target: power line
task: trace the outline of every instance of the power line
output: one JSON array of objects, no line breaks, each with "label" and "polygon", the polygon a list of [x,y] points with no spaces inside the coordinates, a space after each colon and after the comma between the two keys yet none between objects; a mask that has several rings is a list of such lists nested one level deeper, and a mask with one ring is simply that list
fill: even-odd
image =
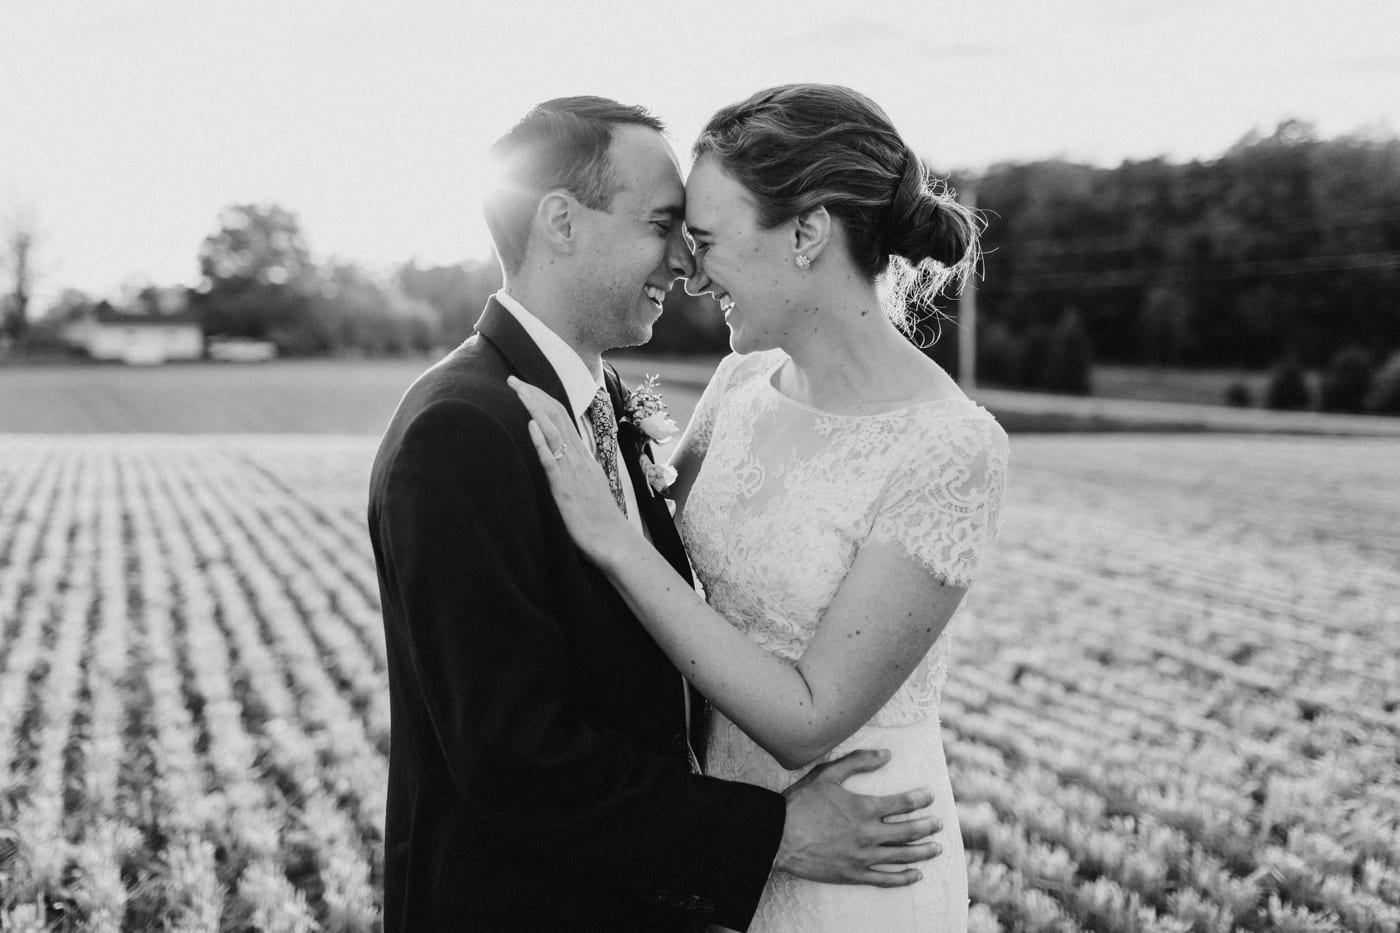
[{"label": "power line", "polygon": [[1077,288],[1100,288],[1155,284],[1190,284],[1206,281],[1219,281],[1247,278],[1258,278],[1378,268],[1400,268],[1400,250],[1281,259],[1244,261],[1218,265],[1176,266],[1100,272],[1011,272],[1002,276],[1006,280],[1021,284],[1071,286]]},{"label": "power line", "polygon": [[[1193,226],[1171,226],[1166,222],[1154,224],[1150,231],[1126,230],[1120,233],[1093,237],[1050,237],[1042,236],[1026,238],[1012,237],[1000,246],[1005,249],[1034,248],[1038,251],[1084,255],[1135,252],[1161,244],[1164,231],[1183,239],[1204,236],[1209,232]],[[1299,218],[1288,221],[1272,221],[1267,226],[1268,233],[1309,233],[1319,237],[1357,230],[1391,220],[1400,221],[1400,208],[1379,208],[1331,215],[1333,217],[1370,217],[1353,223],[1322,223],[1316,218]],[[1250,225],[1241,223],[1241,229],[1248,229]],[[1146,235],[1151,235],[1153,239],[1142,239]]]}]

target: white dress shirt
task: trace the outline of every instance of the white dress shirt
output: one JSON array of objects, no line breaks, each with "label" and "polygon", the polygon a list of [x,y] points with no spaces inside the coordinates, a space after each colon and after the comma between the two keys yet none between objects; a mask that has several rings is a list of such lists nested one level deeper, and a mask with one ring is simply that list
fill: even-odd
[{"label": "white dress shirt", "polygon": [[[596,457],[596,439],[586,413],[598,389],[605,386],[601,366],[595,375],[571,346],[503,289],[493,296],[517,321],[540,350],[560,380],[581,436],[590,446],[590,453]],[[640,518],[636,497],[626,463],[619,447],[616,456],[629,523],[649,538],[647,531]]]}]

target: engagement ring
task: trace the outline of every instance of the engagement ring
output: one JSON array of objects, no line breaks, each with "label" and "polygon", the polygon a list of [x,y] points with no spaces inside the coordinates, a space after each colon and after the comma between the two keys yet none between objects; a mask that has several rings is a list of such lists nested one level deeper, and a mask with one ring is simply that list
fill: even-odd
[{"label": "engagement ring", "polygon": [[557,461],[563,459],[567,450],[568,444],[563,444],[558,450],[553,453],[553,458]]}]

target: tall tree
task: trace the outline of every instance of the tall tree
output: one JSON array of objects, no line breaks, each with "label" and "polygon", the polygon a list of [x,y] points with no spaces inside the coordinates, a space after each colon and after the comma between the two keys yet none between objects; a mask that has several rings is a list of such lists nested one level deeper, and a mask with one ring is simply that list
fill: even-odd
[{"label": "tall tree", "polygon": [[308,247],[295,214],[275,204],[239,204],[225,207],[218,216],[218,229],[202,242],[198,258],[201,274],[217,287],[231,287],[255,284],[284,285],[298,281],[312,271]]},{"label": "tall tree", "polygon": [[218,228],[201,243],[197,259],[203,279],[190,304],[200,315],[205,334],[267,339],[276,343],[282,352],[296,354],[321,353],[330,350],[330,339],[318,325],[310,305],[321,284],[296,215],[275,204],[239,204],[225,207],[218,216]]}]

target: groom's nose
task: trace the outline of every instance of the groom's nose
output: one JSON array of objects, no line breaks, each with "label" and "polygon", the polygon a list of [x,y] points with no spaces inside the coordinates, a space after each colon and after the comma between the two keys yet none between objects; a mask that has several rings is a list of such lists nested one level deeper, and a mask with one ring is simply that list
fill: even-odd
[{"label": "groom's nose", "polygon": [[681,229],[681,225],[677,222],[668,239],[665,258],[667,268],[673,278],[687,278],[694,274],[695,268],[694,259]]}]

